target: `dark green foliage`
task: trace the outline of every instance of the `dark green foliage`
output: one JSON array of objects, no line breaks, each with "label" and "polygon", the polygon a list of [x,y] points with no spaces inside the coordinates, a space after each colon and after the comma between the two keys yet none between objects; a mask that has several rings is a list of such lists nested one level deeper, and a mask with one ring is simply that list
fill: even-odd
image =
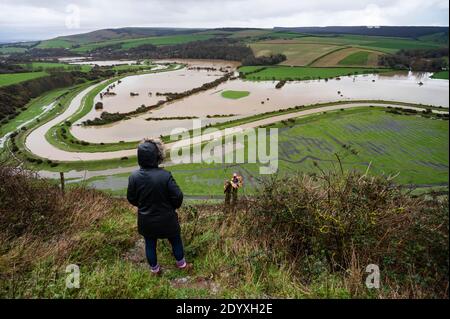
[{"label": "dark green foliage", "polygon": [[[384,282],[399,283],[406,287],[411,284],[416,285],[434,297],[442,295],[448,282],[449,252],[448,234],[449,230],[448,205],[447,199],[423,198],[413,198],[384,178],[370,177],[353,172],[331,173],[323,173],[312,177],[300,175],[279,179],[265,181],[251,204],[248,213],[248,233],[268,248],[275,260],[288,259],[300,266],[302,261],[309,259],[326,261],[325,267],[331,271],[340,272],[357,264],[363,267],[369,264],[377,264],[383,271]],[[306,277],[304,269],[298,269]]]},{"label": "dark green foliage", "polygon": [[243,59],[242,61],[242,65],[245,66],[252,66],[275,65],[280,63],[286,60],[288,58],[283,54],[277,54],[275,55],[256,57],[254,55],[250,55]]},{"label": "dark green foliage", "polygon": [[448,60],[449,52],[448,48],[430,49],[399,50],[399,52],[393,55],[384,55],[380,57],[379,62],[380,65],[396,69],[410,69],[414,71],[440,71],[444,68],[448,68]]}]

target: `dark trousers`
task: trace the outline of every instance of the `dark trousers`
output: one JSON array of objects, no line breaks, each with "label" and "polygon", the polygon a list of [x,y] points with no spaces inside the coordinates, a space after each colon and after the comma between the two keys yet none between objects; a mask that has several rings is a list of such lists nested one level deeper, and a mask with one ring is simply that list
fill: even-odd
[{"label": "dark trousers", "polygon": [[[150,238],[144,237],[145,241],[145,248],[147,260],[151,267],[156,267],[158,263],[157,262],[157,238]],[[182,240],[180,234],[176,236],[168,239],[172,247],[172,251],[176,261],[181,261],[184,257],[184,250]]]}]

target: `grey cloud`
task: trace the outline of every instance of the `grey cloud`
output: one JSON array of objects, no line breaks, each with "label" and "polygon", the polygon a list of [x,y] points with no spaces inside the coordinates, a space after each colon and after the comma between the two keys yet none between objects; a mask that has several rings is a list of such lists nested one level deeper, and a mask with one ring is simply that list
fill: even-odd
[{"label": "grey cloud", "polygon": [[[396,25],[448,25],[448,0],[442,0],[338,0],[206,0],[131,0],[127,1],[115,0],[83,0],[61,1],[1,0],[0,5],[0,40],[13,34],[38,38],[54,36],[56,34],[65,34],[82,32],[101,28],[131,26],[176,27],[223,27],[232,26],[255,27],[291,26],[356,25],[371,25],[375,24]],[[67,4],[75,4],[80,8],[81,30],[68,30],[65,26]]]}]

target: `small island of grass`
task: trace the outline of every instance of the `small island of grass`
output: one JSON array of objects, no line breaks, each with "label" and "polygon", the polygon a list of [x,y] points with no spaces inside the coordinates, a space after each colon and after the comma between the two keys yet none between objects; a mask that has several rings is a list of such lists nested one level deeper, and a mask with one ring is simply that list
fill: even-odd
[{"label": "small island of grass", "polygon": [[222,97],[230,99],[238,99],[243,98],[249,95],[251,93],[248,91],[237,91],[230,90],[222,92]]}]

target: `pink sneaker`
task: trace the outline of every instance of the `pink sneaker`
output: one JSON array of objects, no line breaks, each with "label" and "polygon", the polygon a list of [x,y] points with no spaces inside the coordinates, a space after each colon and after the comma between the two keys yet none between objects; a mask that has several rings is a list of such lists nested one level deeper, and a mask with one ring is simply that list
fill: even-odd
[{"label": "pink sneaker", "polygon": [[150,266],[151,273],[155,275],[160,275],[162,274],[162,270],[159,264],[154,267],[152,267]]},{"label": "pink sneaker", "polygon": [[186,262],[184,258],[181,260],[176,262],[176,265],[178,269],[189,270],[192,268],[192,264]]}]

